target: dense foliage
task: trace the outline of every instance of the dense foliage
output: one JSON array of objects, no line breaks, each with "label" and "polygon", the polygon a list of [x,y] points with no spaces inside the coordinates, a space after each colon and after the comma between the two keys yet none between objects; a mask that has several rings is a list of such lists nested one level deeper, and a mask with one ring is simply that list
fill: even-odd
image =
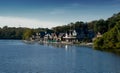
[{"label": "dense foliage", "polygon": [[5,26],[2,28],[0,28],[0,39],[22,39],[22,36],[25,29],[24,28],[20,28],[10,27],[12,28]]},{"label": "dense foliage", "polygon": [[113,28],[109,31],[105,33],[102,37],[98,38],[94,41],[94,45],[95,49],[104,50],[111,51],[115,50],[113,51],[117,51],[120,50],[120,21],[118,22],[117,22],[115,26],[113,27],[115,28]]},{"label": "dense foliage", "polygon": [[102,37],[96,38],[96,40],[94,42],[94,48],[99,50],[103,50],[113,52],[119,54],[120,54],[120,13],[116,14],[115,13],[112,17],[107,20],[106,19],[107,29],[108,32],[104,33]]},{"label": "dense foliage", "polygon": [[29,39],[27,38],[32,37],[30,36],[39,32],[53,32],[53,31],[47,28],[40,28],[36,29],[24,28],[18,27],[20,28],[10,27],[5,26],[2,28],[0,28],[0,39]]}]

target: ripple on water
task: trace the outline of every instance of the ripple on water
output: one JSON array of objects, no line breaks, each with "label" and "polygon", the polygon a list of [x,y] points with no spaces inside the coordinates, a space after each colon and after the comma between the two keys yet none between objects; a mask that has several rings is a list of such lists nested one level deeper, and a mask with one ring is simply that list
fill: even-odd
[{"label": "ripple on water", "polygon": [[64,46],[63,44],[61,48],[60,45],[57,49],[56,45],[54,48],[54,45],[48,45],[30,44],[25,44],[18,40],[5,40],[0,41],[0,73],[119,73],[120,71],[120,56],[114,55],[110,53],[103,52],[94,50],[92,48],[86,47],[74,46],[70,46],[68,45],[66,50],[65,44]]}]

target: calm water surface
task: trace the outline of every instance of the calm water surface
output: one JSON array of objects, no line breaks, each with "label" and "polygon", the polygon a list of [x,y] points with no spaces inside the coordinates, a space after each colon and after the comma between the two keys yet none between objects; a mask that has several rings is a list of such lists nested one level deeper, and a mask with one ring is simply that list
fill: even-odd
[{"label": "calm water surface", "polygon": [[0,73],[120,73],[120,56],[119,56],[109,53],[93,50],[92,48],[75,46],[71,46],[63,45],[64,46],[56,45],[49,45],[33,44],[26,44],[21,42],[23,41],[13,40],[0,40]]}]

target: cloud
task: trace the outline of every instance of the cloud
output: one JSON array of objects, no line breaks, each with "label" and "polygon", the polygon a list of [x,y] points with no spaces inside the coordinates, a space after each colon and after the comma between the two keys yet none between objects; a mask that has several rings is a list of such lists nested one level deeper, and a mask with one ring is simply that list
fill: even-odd
[{"label": "cloud", "polygon": [[38,27],[43,28],[49,28],[57,26],[58,23],[56,22],[46,21],[42,21],[34,19],[23,18],[17,17],[8,17],[0,16],[0,27],[6,26],[13,27],[22,27],[35,28],[40,28]]}]

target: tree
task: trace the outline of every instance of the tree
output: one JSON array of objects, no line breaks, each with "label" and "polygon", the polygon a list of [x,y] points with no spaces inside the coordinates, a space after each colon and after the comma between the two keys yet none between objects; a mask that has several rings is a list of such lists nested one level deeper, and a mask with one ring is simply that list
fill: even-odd
[{"label": "tree", "polygon": [[95,33],[98,33],[99,32],[103,34],[103,33],[107,32],[108,28],[108,25],[105,23],[107,22],[102,19],[98,20],[100,21],[94,21],[94,29]]},{"label": "tree", "polygon": [[25,31],[23,35],[23,39],[25,40],[29,40],[30,38],[31,36],[32,38],[33,30],[31,29],[25,29]]}]

